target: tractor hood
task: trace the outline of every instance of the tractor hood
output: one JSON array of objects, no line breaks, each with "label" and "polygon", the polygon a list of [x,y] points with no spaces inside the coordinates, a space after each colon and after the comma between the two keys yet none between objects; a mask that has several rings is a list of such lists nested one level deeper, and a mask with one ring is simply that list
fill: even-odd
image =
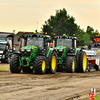
[{"label": "tractor hood", "polygon": [[61,50],[67,47],[64,46],[58,46],[54,48],[57,50]]},{"label": "tractor hood", "polygon": [[27,50],[37,48],[36,46],[26,46],[22,47],[23,50]]}]

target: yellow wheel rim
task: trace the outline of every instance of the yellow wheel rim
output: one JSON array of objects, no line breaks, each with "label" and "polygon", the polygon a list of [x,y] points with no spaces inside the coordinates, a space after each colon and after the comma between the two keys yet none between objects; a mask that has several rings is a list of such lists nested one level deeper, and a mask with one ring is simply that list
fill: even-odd
[{"label": "yellow wheel rim", "polygon": [[42,71],[46,70],[45,69],[45,65],[46,65],[44,60],[43,59],[42,66]]},{"label": "yellow wheel rim", "polygon": [[55,70],[56,66],[56,57],[54,55],[52,58],[52,63],[51,61],[52,66],[52,70]]},{"label": "yellow wheel rim", "polygon": [[87,65],[87,58],[86,53],[83,58],[83,69],[85,72]]},{"label": "yellow wheel rim", "polygon": [[18,66],[18,69],[22,68],[20,67],[22,66]]},{"label": "yellow wheel rim", "polygon": [[75,65],[75,60],[73,60],[72,64],[72,68],[74,71]]}]

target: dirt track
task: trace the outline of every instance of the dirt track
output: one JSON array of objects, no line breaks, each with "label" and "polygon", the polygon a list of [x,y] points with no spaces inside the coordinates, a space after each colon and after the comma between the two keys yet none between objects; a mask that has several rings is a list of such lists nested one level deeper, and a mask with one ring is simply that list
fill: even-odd
[{"label": "dirt track", "polygon": [[[89,97],[89,93],[91,88],[96,88],[98,91],[100,88],[100,71],[91,72],[81,73],[65,73],[64,71],[62,72],[58,72],[55,74],[51,74],[37,75],[33,73],[34,74],[26,74],[22,72],[19,74],[13,74],[8,70],[0,70],[0,100],[63,100],[68,99],[72,97],[85,94]],[[5,63],[2,67],[5,66],[6,68]],[[1,63],[0,65],[1,66]]]}]

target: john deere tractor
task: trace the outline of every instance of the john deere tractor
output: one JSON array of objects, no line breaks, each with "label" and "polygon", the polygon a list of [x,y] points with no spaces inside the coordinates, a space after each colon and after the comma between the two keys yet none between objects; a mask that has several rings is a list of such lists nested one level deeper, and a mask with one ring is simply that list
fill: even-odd
[{"label": "john deere tractor", "polygon": [[23,39],[24,41],[24,45],[21,49],[19,53],[14,53],[12,57],[11,56],[10,67],[10,71],[13,73],[20,73],[22,69],[24,73],[25,72],[33,72],[33,68],[35,72],[37,74],[44,74],[46,71],[48,69],[50,73],[54,73],[56,72],[57,64],[57,56],[56,51],[52,48],[49,47],[48,42],[50,42],[50,36],[46,35],[39,35],[38,33],[38,35],[35,33],[31,34],[25,34],[21,36],[20,37],[18,40]]},{"label": "john deere tractor", "polygon": [[61,69],[63,65],[67,73],[68,72],[74,72],[76,71],[81,72],[85,72],[87,68],[87,57],[85,52],[83,51],[82,50],[82,49],[76,47],[76,44],[78,40],[77,38],[73,36],[71,38],[69,35],[69,37],[64,34],[63,36],[55,36],[55,48],[57,52],[57,61],[58,59],[57,65],[57,69],[60,70],[61,70]]}]

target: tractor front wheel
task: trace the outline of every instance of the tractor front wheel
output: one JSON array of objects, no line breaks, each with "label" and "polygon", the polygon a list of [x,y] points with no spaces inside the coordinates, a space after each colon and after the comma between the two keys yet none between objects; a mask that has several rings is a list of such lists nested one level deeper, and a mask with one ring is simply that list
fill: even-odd
[{"label": "tractor front wheel", "polygon": [[55,51],[53,51],[50,57],[49,67],[50,65],[49,69],[50,73],[54,74],[56,72],[57,68],[57,55]]},{"label": "tractor front wheel", "polygon": [[38,74],[44,74],[46,71],[46,64],[47,66],[46,61],[46,57],[42,56],[37,56],[34,62],[35,73]]},{"label": "tractor front wheel", "polygon": [[21,71],[21,66],[19,66],[19,55],[15,54],[11,57],[10,64],[10,69],[11,73],[20,73]]},{"label": "tractor front wheel", "polygon": [[69,56],[68,56],[66,60],[66,72],[72,73],[75,72],[75,57]]}]

